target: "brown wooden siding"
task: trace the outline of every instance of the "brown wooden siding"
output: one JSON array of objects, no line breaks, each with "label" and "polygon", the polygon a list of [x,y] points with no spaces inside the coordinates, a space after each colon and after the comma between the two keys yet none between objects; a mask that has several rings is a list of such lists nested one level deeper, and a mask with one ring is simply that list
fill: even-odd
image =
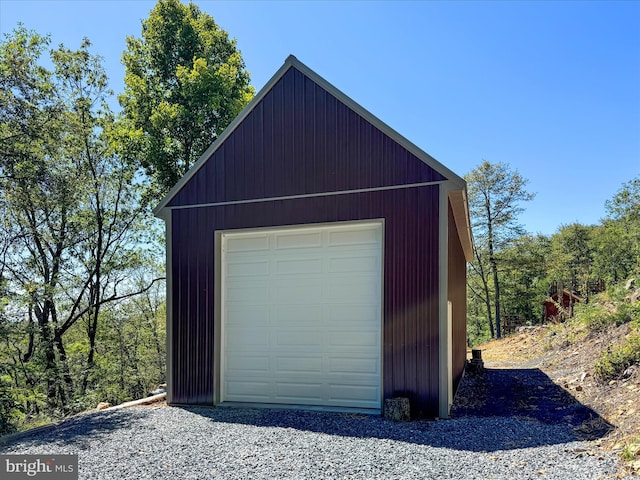
[{"label": "brown wooden siding", "polygon": [[417,416],[438,416],[438,213],[439,185],[402,189],[199,208],[172,210],[173,272],[173,366],[173,404],[212,404],[214,397],[214,369],[215,353],[214,322],[214,238],[216,231],[233,229],[385,218],[384,249],[383,340],[383,396],[406,395],[412,400],[413,414]]},{"label": "brown wooden siding", "polygon": [[452,336],[453,348],[452,357],[453,361],[452,366],[454,393],[457,389],[464,370],[466,358],[466,345],[467,341],[466,334],[467,311],[466,298],[466,262],[463,250],[458,235],[451,205],[449,203],[448,212],[448,300],[452,302],[453,308],[452,317]]},{"label": "brown wooden siding", "polygon": [[292,66],[244,119],[194,176],[170,201],[169,206],[202,204],[369,188],[444,180],[445,178]]}]

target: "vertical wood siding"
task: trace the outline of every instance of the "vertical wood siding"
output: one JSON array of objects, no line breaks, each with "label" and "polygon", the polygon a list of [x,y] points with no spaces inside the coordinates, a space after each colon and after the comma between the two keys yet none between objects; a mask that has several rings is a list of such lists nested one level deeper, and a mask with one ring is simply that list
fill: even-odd
[{"label": "vertical wood siding", "polygon": [[442,176],[297,70],[291,67],[193,177],[170,202],[169,206],[201,204],[368,188],[445,180]]},{"label": "vertical wood siding", "polygon": [[173,366],[174,389],[173,402],[177,404],[212,404],[214,397],[214,365],[215,359],[214,318],[214,292],[218,286],[214,284],[214,232],[218,230],[385,218],[384,256],[383,333],[383,396],[406,395],[411,399],[416,416],[437,416],[438,394],[438,185],[424,187],[246,204],[173,210],[172,214],[173,238]]}]

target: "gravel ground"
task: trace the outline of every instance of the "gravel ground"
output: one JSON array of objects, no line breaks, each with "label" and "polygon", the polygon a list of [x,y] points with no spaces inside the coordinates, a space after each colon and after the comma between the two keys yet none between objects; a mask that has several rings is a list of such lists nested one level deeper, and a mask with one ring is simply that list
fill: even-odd
[{"label": "gravel ground", "polygon": [[0,453],[41,454],[79,453],[80,479],[268,479],[276,478],[299,479],[307,478],[394,479],[593,479],[614,477],[619,466],[616,455],[601,453],[587,442],[576,441],[570,425],[545,423],[535,419],[515,417],[463,417],[452,420],[393,423],[379,417],[337,413],[221,408],[136,408],[92,413],[70,418],[56,427],[19,437],[0,447]]}]

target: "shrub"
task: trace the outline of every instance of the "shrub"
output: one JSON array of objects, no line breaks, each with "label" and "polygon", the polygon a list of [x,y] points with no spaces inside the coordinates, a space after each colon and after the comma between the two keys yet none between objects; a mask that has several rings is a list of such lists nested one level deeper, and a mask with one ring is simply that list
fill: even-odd
[{"label": "shrub", "polygon": [[640,329],[640,302],[635,302],[629,303],[625,302],[618,306],[618,311],[627,317],[632,322],[635,327]]},{"label": "shrub", "polygon": [[635,460],[637,456],[640,456],[640,437],[637,437],[634,442],[625,445],[624,448],[620,454],[621,458],[626,462],[630,462]]},{"label": "shrub", "polygon": [[632,334],[628,338],[623,344],[610,350],[597,362],[594,368],[596,377],[603,381],[611,380],[619,377],[626,369],[632,365],[640,363],[640,333],[637,332]]},{"label": "shrub", "polygon": [[612,324],[616,323],[617,325],[619,319],[615,313],[608,310],[601,304],[585,304],[583,305],[576,305],[576,319],[586,325],[589,330],[601,330]]},{"label": "shrub", "polygon": [[10,377],[4,375],[0,377],[0,435],[2,435],[15,432],[18,428],[19,419],[23,416],[20,407],[10,387]]},{"label": "shrub", "polygon": [[576,320],[585,324],[589,330],[601,330],[611,325],[618,326],[631,321],[640,323],[640,304],[618,303],[615,308],[609,309],[599,303],[591,303],[589,304],[578,304],[575,306]]}]

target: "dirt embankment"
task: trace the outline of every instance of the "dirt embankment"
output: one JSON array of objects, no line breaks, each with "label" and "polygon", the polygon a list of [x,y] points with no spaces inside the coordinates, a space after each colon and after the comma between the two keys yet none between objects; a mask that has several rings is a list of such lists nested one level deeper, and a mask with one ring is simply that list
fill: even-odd
[{"label": "dirt embankment", "polygon": [[631,366],[618,378],[605,382],[599,381],[594,374],[596,362],[609,350],[622,342],[632,332],[628,324],[612,325],[601,331],[594,332],[579,324],[562,324],[522,328],[519,332],[502,339],[491,341],[480,346],[485,366],[490,369],[539,369],[557,386],[584,406],[590,409],[613,428],[596,443],[605,449],[617,451],[628,458],[636,456],[628,465],[640,474],[640,365]]}]

